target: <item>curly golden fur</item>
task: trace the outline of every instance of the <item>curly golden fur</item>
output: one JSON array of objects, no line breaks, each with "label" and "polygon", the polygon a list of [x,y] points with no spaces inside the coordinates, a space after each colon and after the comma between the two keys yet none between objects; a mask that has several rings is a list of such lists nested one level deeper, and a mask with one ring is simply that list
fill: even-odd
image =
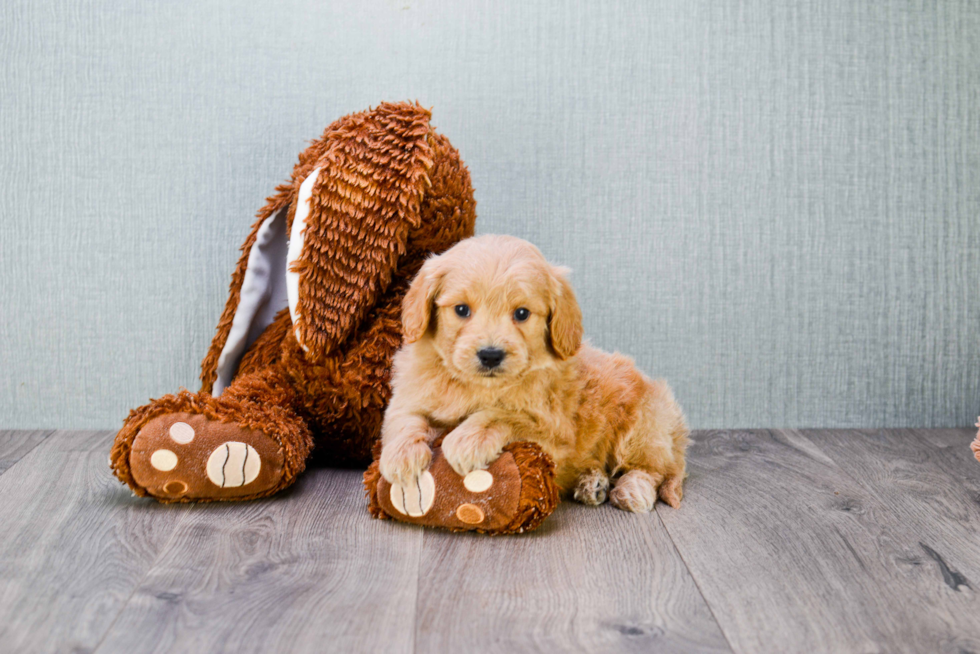
[{"label": "curly golden fur", "polygon": [[404,299],[402,315],[405,344],[395,355],[392,382],[393,394],[382,425],[381,474],[392,483],[411,484],[431,462],[431,443],[448,431],[441,448],[450,464],[459,475],[488,466],[511,441],[529,441],[539,444],[556,462],[557,483],[563,492],[586,504],[601,504],[608,497],[615,506],[633,512],[651,511],[658,496],[676,509],[681,501],[688,431],[681,409],[666,382],[647,379],[626,356],[606,353],[582,343],[581,313],[565,269],[550,265],[536,247],[517,238],[491,235],[468,239],[426,261]]}]

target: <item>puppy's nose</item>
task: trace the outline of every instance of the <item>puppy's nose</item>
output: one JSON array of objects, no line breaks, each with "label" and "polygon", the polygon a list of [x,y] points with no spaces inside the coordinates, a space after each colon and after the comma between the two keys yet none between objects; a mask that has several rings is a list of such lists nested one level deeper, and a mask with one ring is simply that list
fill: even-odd
[{"label": "puppy's nose", "polygon": [[505,358],[505,353],[503,349],[492,347],[482,348],[476,353],[483,367],[489,369],[497,368]]}]

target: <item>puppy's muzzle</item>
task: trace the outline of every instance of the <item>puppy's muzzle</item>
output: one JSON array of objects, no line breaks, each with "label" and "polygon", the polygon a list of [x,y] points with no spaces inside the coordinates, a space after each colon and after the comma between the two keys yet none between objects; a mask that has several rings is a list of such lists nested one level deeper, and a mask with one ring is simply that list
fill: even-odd
[{"label": "puppy's muzzle", "polygon": [[505,350],[495,347],[481,348],[476,354],[483,368],[488,370],[492,370],[500,366],[506,355]]}]

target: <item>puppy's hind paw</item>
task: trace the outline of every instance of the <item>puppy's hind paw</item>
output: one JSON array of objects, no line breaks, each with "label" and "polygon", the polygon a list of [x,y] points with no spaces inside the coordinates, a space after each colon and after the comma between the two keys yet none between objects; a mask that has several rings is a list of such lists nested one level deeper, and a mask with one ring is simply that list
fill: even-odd
[{"label": "puppy's hind paw", "polygon": [[676,510],[680,508],[680,504],[683,497],[683,476],[678,476],[668,477],[661,485],[658,492],[660,499]]},{"label": "puppy's hind paw", "polygon": [[608,476],[602,470],[596,469],[591,469],[581,475],[577,480],[574,492],[574,499],[579,502],[587,505],[598,506],[606,501],[610,484]]},{"label": "puppy's hind paw", "polygon": [[648,473],[640,470],[632,470],[619,478],[610,494],[610,500],[613,505],[622,510],[637,513],[645,513],[652,510],[657,497],[657,485],[658,480]]}]

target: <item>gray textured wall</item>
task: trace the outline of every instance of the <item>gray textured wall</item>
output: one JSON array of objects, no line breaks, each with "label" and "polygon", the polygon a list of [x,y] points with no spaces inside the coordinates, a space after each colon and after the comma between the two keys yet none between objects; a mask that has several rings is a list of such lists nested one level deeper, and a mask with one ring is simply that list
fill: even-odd
[{"label": "gray textured wall", "polygon": [[416,98],[434,108],[435,124],[452,139],[471,168],[479,202],[479,231],[511,233],[536,241],[550,258],[571,266],[593,342],[633,354],[645,370],[671,380],[695,427],[965,425],[980,408],[980,4],[942,1],[568,2],[233,2],[137,3],[5,0],[0,6],[0,418],[3,427],[116,427],[130,407],[183,385],[195,389],[198,368],[224,301],[238,247],[264,198],[289,172],[298,152],[334,118],[385,99]]}]

